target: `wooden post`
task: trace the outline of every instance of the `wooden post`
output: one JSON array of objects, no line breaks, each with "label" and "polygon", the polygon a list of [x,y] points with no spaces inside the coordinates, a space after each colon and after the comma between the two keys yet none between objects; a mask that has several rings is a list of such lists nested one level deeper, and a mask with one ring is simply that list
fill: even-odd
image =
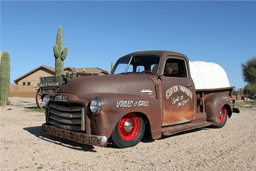
[{"label": "wooden post", "polygon": [[246,92],[247,97],[247,101],[249,101],[248,96],[248,89]]},{"label": "wooden post", "polygon": [[240,89],[240,93],[241,99],[242,101],[242,89]]},{"label": "wooden post", "polygon": [[255,102],[255,89],[254,91],[254,104]]}]

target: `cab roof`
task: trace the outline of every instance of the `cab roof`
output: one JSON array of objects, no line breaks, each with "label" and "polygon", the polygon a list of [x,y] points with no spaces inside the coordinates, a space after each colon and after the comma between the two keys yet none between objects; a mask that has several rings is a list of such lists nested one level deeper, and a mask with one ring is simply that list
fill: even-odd
[{"label": "cab roof", "polygon": [[134,52],[126,55],[124,56],[137,55],[153,55],[162,56],[160,57],[164,58],[168,56],[177,56],[182,57],[187,59],[187,57],[183,54],[177,52],[169,51],[154,50],[152,51],[142,51]]}]

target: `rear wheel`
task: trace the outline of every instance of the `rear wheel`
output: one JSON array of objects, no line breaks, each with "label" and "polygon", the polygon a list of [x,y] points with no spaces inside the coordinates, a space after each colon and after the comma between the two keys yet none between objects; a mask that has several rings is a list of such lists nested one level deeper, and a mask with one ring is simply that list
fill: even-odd
[{"label": "rear wheel", "polygon": [[144,134],[145,130],[145,125],[144,121],[140,116],[133,113],[128,113],[130,114],[127,114],[121,118],[114,129],[110,138],[110,139],[114,146],[122,148],[131,147],[137,145],[141,140]]},{"label": "rear wheel", "polygon": [[224,106],[223,106],[220,111],[219,124],[214,127],[219,128],[225,127],[224,126],[226,123],[227,119],[227,115],[228,115],[227,111]]}]

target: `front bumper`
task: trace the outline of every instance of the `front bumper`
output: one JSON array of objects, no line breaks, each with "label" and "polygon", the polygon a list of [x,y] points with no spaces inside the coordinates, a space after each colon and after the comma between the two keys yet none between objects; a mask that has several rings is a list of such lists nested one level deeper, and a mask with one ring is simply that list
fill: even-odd
[{"label": "front bumper", "polygon": [[53,126],[51,126],[46,124],[42,124],[42,131],[49,134],[54,136],[72,141],[83,144],[97,146],[105,147],[108,143],[108,140],[106,136],[93,135],[83,134],[85,133],[80,133],[73,131],[63,129]]}]

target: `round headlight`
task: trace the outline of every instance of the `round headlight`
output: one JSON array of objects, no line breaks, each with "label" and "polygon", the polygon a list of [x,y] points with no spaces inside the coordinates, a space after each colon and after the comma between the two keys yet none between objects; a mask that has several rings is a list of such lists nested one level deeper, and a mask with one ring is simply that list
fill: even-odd
[{"label": "round headlight", "polygon": [[42,107],[45,108],[46,107],[48,102],[49,102],[49,98],[48,95],[45,95],[43,99],[43,103]]},{"label": "round headlight", "polygon": [[101,103],[99,99],[95,97],[92,101],[91,99],[90,105],[90,109],[92,113],[98,114],[101,110]]}]

